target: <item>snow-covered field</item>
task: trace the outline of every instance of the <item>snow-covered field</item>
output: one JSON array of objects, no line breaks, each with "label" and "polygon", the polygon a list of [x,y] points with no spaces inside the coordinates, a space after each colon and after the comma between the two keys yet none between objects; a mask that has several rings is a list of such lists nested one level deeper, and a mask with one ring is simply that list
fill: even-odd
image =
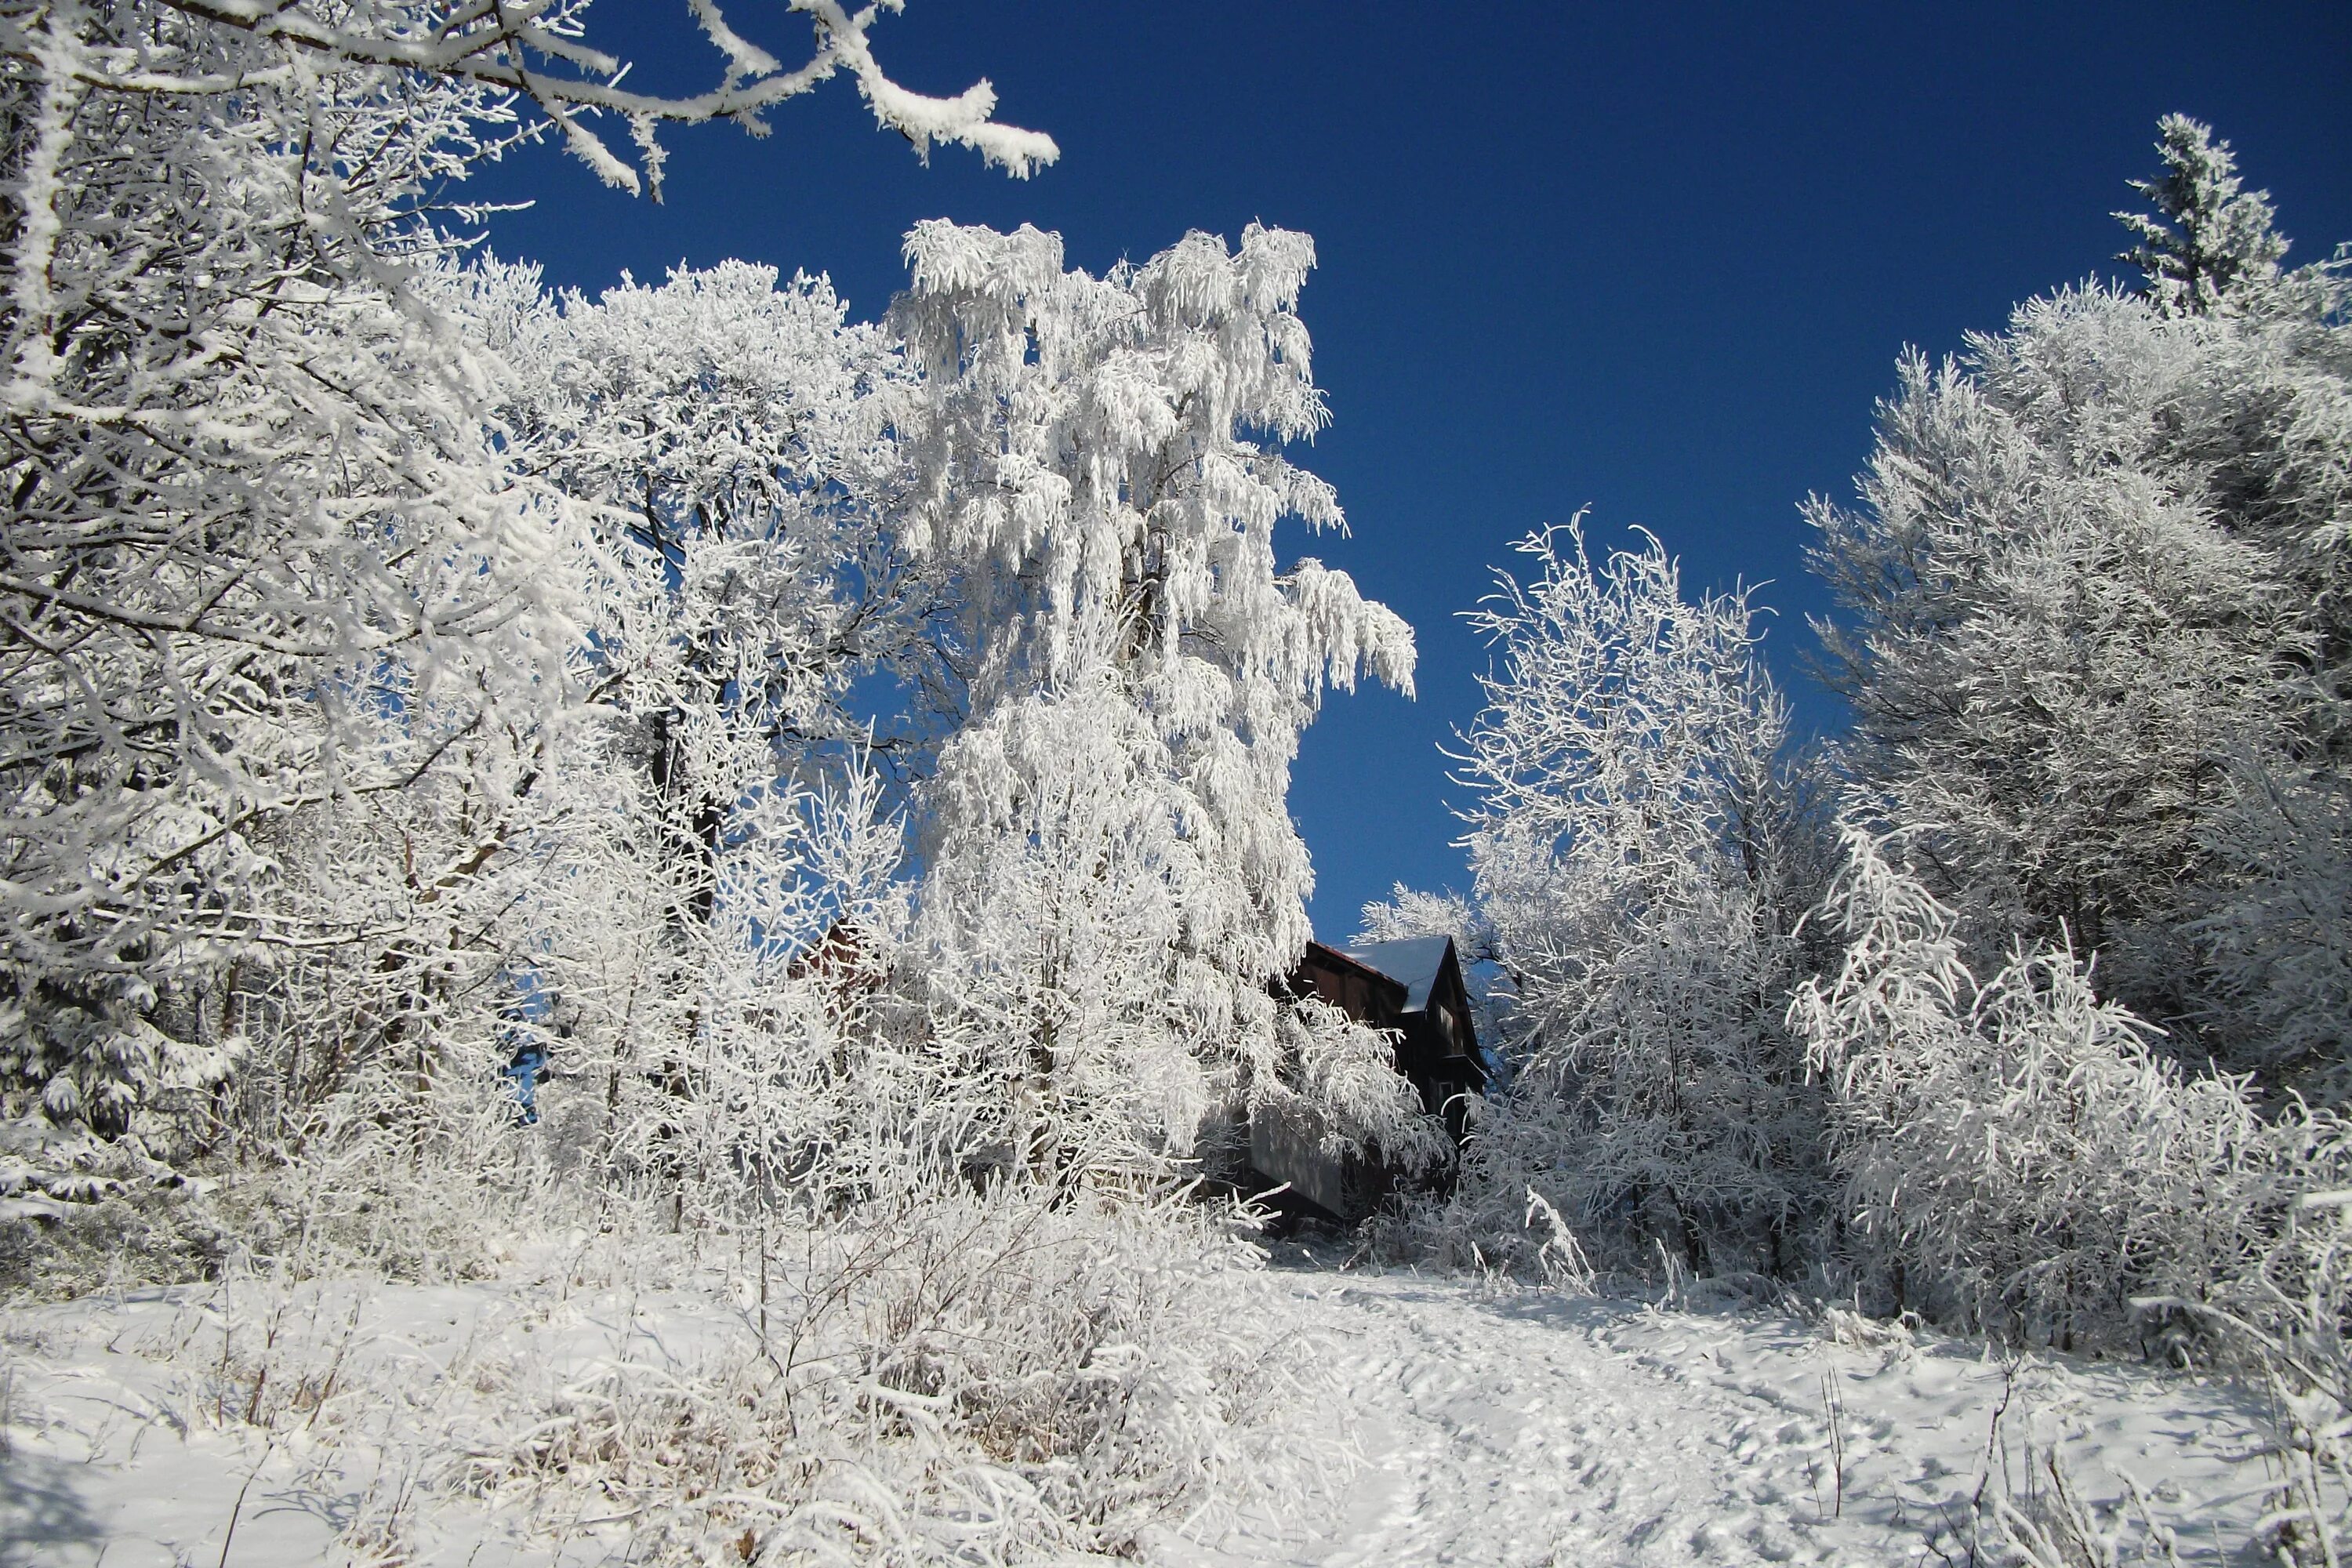
[{"label": "snow-covered field", "polygon": [[[1338,1394],[1310,1415],[1317,1437],[1343,1436],[1361,1458],[1320,1514],[1252,1519],[1214,1544],[1166,1538],[1160,1555],[1181,1564],[1910,1563],[1968,1560],[1953,1536],[1983,1486],[2031,1510],[2052,1483],[2027,1447],[2050,1447],[2133,1562],[2145,1535],[2119,1476],[2136,1479],[2186,1562],[2223,1563],[2245,1542],[2260,1500],[2260,1467],[2238,1462],[2257,1414],[2244,1394],[2222,1383],[2043,1355],[2016,1363],[1974,1342],[1883,1337],[1748,1311],[1561,1297],[1407,1272],[1343,1272],[1300,1255],[1265,1276],[1233,1282],[1326,1344]],[[347,1559],[472,1565],[623,1563],[632,1551],[631,1510],[562,1490],[467,1486],[475,1457],[511,1444],[530,1392],[612,1360],[690,1362],[698,1325],[676,1300],[605,1291],[554,1299],[537,1282],[332,1290],[279,1326],[278,1386],[252,1384],[264,1345],[231,1347],[244,1379],[216,1377],[222,1317],[212,1291],[157,1290],[14,1311],[4,1319],[6,1460],[0,1464],[0,1568],[217,1564],[273,1568]],[[334,1384],[373,1391],[357,1407]],[[268,1310],[239,1321],[266,1336]]]}]

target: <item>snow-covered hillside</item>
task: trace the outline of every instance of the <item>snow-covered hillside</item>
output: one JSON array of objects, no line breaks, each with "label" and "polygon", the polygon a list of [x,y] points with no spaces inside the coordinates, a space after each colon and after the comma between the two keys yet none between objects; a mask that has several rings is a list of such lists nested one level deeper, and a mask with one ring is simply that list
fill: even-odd
[{"label": "snow-covered hillside", "polygon": [[[1720,1300],[1667,1309],[1629,1300],[1577,1299],[1410,1272],[1346,1272],[1286,1247],[1292,1264],[1203,1282],[1272,1333],[1307,1339],[1330,1379],[1291,1418],[1329,1485],[1307,1511],[1256,1509],[1205,1542],[1174,1521],[1150,1537],[1150,1555],[1174,1564],[1624,1564],[1966,1562],[1968,1521],[2004,1495],[2030,1520],[2049,1513],[2051,1448],[2126,1563],[2141,1560],[2146,1511],[2177,1531],[2181,1561],[2221,1563],[2249,1536],[2262,1493],[2262,1467],[2240,1461],[2261,1413],[2225,1382],[2062,1358],[2006,1359],[1976,1342],[1908,1336],[1834,1316],[1816,1324]],[[649,1378],[688,1367],[730,1319],[660,1291],[565,1290],[541,1268],[505,1283],[329,1289],[295,1314],[236,1313],[247,1330],[278,1333],[283,1391],[238,1381],[250,1411],[223,1402],[220,1297],[214,1289],[157,1290],[13,1312],[5,1321],[8,1459],[0,1468],[0,1565],[232,1563],[260,1568],[352,1560],[472,1565],[625,1563],[640,1544],[636,1523],[662,1501],[519,1482],[509,1457],[563,1390],[580,1395],[616,1365]],[[232,1347],[236,1365],[259,1366],[259,1342]],[[2125,1476],[2147,1493],[2147,1511],[2129,1504]]]}]

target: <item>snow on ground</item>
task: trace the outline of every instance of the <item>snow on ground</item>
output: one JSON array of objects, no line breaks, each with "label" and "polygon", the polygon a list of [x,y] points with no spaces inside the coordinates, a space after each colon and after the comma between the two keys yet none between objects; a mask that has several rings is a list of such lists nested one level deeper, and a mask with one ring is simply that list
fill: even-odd
[{"label": "snow on ground", "polygon": [[[1351,1432],[1364,1462],[1324,1520],[1258,1520],[1214,1546],[1169,1542],[1170,1561],[1200,1568],[1261,1563],[1366,1568],[1382,1564],[1932,1563],[1966,1555],[1935,1532],[1962,1517],[1989,1467],[2029,1497],[2024,1442],[2054,1440],[2086,1494],[2111,1503],[2135,1475],[2191,1562],[2222,1563],[2246,1541],[2260,1493],[2259,1468],[2237,1463],[2256,1411],[2231,1385],[2132,1366],[2040,1356],[2015,1365],[1968,1341],[1838,1344],[1820,1326],[1755,1312],[1659,1310],[1620,1300],[1580,1300],[1408,1272],[1344,1273],[1305,1260],[1273,1276],[1301,1323],[1330,1347],[1348,1404],[1321,1414]],[[234,1518],[228,1561],[244,1568],[286,1568],[342,1558],[338,1535],[397,1540],[415,1563],[592,1565],[627,1558],[626,1521],[547,1517],[421,1490],[470,1417],[451,1400],[495,1398],[525,1334],[604,1345],[668,1332],[645,1300],[615,1297],[540,1303],[511,1284],[375,1288],[316,1313],[302,1378],[369,1365],[394,1393],[370,1420],[343,1418],[328,1436],[306,1426],[303,1392],[292,1390],[270,1436],[218,1407],[223,1382],[202,1374],[208,1311],[201,1292],[153,1290],[0,1316],[0,1405],[8,1452],[0,1465],[0,1568],[215,1564]],[[403,1428],[442,1433],[440,1453],[400,1438]]]},{"label": "snow on ground", "polygon": [[[1820,1328],[1774,1314],[1658,1310],[1623,1300],[1578,1300],[1404,1273],[1339,1276],[1305,1268],[1286,1273],[1322,1331],[1344,1351],[1364,1469],[1347,1492],[1339,1520],[1306,1542],[1272,1530],[1193,1554],[1200,1564],[1283,1563],[1367,1568],[1381,1564],[1934,1563],[1967,1554],[1936,1531],[1965,1519],[1989,1460],[2026,1498],[2025,1438],[2059,1442],[2062,1459],[2092,1499],[2113,1504],[2125,1493],[2116,1470],[2137,1478],[2188,1562],[2223,1563],[2244,1544],[2258,1511],[2260,1469],[2231,1460],[2247,1447],[2255,1409],[2245,1393],[2217,1380],[2185,1378],[2135,1365],[2040,1356],[2014,1366],[1977,1342],[1929,1338],[1873,1349],[1836,1344]],[[1841,1495],[1830,1413],[1845,1456]],[[2008,1390],[1999,1442],[1990,1431]]]},{"label": "snow on ground", "polygon": [[[7,1454],[0,1462],[0,1568],[180,1568],[184,1564],[282,1568],[398,1554],[421,1522],[441,1551],[433,1559],[460,1561],[485,1540],[489,1519],[468,1501],[425,1498],[417,1484],[445,1455],[399,1439],[401,1427],[442,1437],[448,1429],[402,1392],[432,1396],[444,1371],[459,1364],[479,1342],[481,1324],[510,1317],[510,1305],[494,1287],[336,1290],[310,1321],[278,1325],[306,1342],[271,1364],[291,1388],[251,1385],[249,1373],[267,1320],[235,1351],[236,1368],[205,1365],[221,1345],[215,1295],[201,1289],[150,1289],[0,1314],[0,1413]],[[320,1429],[308,1416],[330,1399],[338,1364],[347,1385],[370,1368],[388,1392],[353,1420]],[[509,1542],[483,1563],[537,1563],[551,1555]]]}]

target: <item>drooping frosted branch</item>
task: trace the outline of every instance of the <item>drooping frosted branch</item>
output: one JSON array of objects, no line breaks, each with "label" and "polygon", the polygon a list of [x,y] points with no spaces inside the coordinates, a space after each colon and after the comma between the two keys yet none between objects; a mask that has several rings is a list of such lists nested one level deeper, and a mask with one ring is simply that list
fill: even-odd
[{"label": "drooping frosted branch", "polygon": [[[811,56],[793,68],[736,33],[717,0],[688,0],[693,19],[726,58],[720,81],[701,92],[676,96],[637,92],[623,86],[628,65],[588,42],[585,0],[541,0],[520,6],[478,0],[450,5],[331,6],[315,3],[263,4],[257,0],[160,0],[178,13],[311,55],[326,64],[382,68],[456,79],[512,95],[534,107],[600,179],[635,194],[648,184],[658,197],[660,157],[651,126],[730,120],[756,136],[767,133],[763,113],[846,71],[883,128],[902,134],[923,155],[934,142],[968,146],[1018,178],[1058,159],[1058,148],[1048,135],[995,122],[995,93],[985,79],[951,98],[918,94],[890,79],[874,56],[867,34],[882,10],[899,10],[899,0],[880,0],[853,10],[834,0],[787,0],[786,9],[807,18],[814,38]],[[251,84],[249,75],[153,69],[139,53],[124,50],[94,57],[80,68],[89,84],[141,92],[215,93]],[[633,128],[647,181],[591,125],[599,114],[617,117]]]}]

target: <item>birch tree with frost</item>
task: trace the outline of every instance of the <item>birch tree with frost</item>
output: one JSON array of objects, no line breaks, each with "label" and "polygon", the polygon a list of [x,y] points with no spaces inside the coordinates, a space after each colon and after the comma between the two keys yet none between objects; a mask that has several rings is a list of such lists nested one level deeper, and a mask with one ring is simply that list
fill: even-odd
[{"label": "birch tree with frost", "polygon": [[[986,1010],[1022,1026],[1030,1103],[1054,1103],[1086,1068],[1057,1020],[1097,1005],[1081,993],[1097,985],[1150,987],[1118,1068],[1145,1102],[1137,1144],[1182,1154],[1209,1100],[1276,1089],[1282,1069],[1269,981],[1287,972],[1304,947],[1310,868],[1285,802],[1298,736],[1330,686],[1349,690],[1362,672],[1410,691],[1413,640],[1403,622],[1312,557],[1281,565],[1274,531],[1288,517],[1317,530],[1345,526],[1332,489],[1283,455],[1327,421],[1297,302],[1314,255],[1307,237],[1250,226],[1237,248],[1197,232],[1142,265],[1121,264],[1101,278],[1065,269],[1059,239],[1025,226],[1009,236],[937,221],[908,234],[912,285],[888,318],[920,380],[901,434],[914,468],[903,525],[909,552],[953,569],[961,597],[951,658],[969,718],[942,756],[922,839],[936,895]],[[1110,767],[1125,787],[1117,800],[1076,771]]]}]

